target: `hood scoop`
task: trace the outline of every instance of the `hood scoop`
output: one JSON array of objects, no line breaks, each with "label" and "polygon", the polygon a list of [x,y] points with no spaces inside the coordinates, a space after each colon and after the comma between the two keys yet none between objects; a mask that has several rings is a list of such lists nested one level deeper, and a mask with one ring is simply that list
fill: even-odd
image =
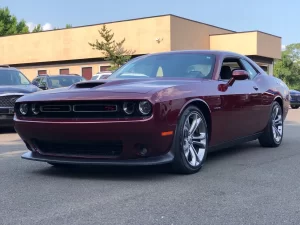
[{"label": "hood scoop", "polygon": [[76,89],[81,88],[93,88],[104,84],[107,82],[85,82],[83,83],[79,83],[75,85],[75,87]]}]

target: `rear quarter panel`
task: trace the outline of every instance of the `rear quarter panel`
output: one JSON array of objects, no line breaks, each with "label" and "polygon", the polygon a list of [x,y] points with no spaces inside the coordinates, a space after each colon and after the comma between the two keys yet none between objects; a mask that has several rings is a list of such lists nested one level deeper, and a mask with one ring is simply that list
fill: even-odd
[{"label": "rear quarter panel", "polygon": [[268,75],[264,74],[259,74],[255,79],[259,87],[263,90],[262,95],[262,105],[268,108],[268,112],[272,111],[271,110],[271,105],[274,100],[278,98],[282,99],[283,115],[284,119],[285,119],[288,113],[290,102],[289,93],[289,89],[285,83],[281,80],[273,76]]}]

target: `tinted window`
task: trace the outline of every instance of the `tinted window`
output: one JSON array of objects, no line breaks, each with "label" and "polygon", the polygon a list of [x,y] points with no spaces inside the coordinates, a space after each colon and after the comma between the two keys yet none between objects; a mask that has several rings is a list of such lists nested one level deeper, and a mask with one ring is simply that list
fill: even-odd
[{"label": "tinted window", "polygon": [[210,54],[192,53],[171,53],[169,54],[165,54],[151,55],[132,60],[113,73],[108,79],[135,78],[151,78],[160,77],[183,78],[198,78],[211,79],[213,73],[215,62],[215,56]]},{"label": "tinted window", "polygon": [[82,77],[78,76],[58,76],[54,77],[49,77],[49,83],[50,87],[55,88],[66,87],[70,86],[75,83],[80,82],[84,80]]},{"label": "tinted window", "polygon": [[92,76],[91,80],[98,80],[96,79],[100,76],[99,75],[95,75],[93,76]]},{"label": "tinted window", "polygon": [[257,72],[250,63],[243,59],[241,59],[241,61],[243,64],[245,68],[249,74],[249,75],[251,79],[256,75],[258,74]]},{"label": "tinted window", "polygon": [[20,72],[16,70],[5,70],[1,69],[0,72],[0,85],[29,85],[31,82]]}]

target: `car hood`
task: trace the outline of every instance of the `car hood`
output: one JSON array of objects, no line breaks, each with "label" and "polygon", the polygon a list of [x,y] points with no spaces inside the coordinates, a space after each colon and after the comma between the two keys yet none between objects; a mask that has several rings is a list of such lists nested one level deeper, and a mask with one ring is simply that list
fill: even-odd
[{"label": "car hood", "polygon": [[300,94],[300,91],[294,90],[290,90],[290,94]]},{"label": "car hood", "polygon": [[82,82],[73,85],[67,88],[61,88],[44,91],[19,99],[19,101],[36,101],[69,100],[83,100],[90,99],[88,100],[99,99],[109,99],[140,98],[147,98],[151,96],[155,93],[161,90],[173,87],[195,84],[195,82],[207,82],[211,80],[193,79],[169,79],[165,78],[149,79],[139,79],[134,79],[106,80],[102,81],[98,80]]},{"label": "car hood", "polygon": [[104,80],[88,81],[75,84],[68,89],[73,91],[80,90],[85,90],[101,92],[107,92],[130,93],[137,93],[144,94],[161,90],[167,88],[182,85],[187,85],[196,82],[203,82],[208,80],[192,79],[169,79],[165,78],[147,79],[141,79],[137,78],[133,79],[124,79]]},{"label": "car hood", "polygon": [[32,93],[40,90],[39,88],[33,85],[17,85],[5,86],[1,86],[0,84],[0,94],[12,93],[16,93],[25,94]]}]

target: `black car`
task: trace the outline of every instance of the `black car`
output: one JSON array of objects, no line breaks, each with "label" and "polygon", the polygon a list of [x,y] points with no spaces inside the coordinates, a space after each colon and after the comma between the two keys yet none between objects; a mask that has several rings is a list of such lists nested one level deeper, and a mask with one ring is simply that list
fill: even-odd
[{"label": "black car", "polygon": [[42,90],[32,84],[25,75],[15,68],[8,66],[4,65],[0,65],[0,127],[13,127],[14,106],[16,100],[24,95],[38,91]]},{"label": "black car", "polygon": [[300,91],[294,90],[290,90],[290,97],[291,95],[290,104],[292,109],[298,109],[300,106]]},{"label": "black car", "polygon": [[60,75],[40,75],[35,78],[32,82],[35,85],[41,89],[45,90],[50,89],[60,88],[65,87],[71,86],[72,84],[77,83],[83,81],[87,80],[86,79],[79,75],[75,74],[65,74],[67,75],[62,74]]}]

